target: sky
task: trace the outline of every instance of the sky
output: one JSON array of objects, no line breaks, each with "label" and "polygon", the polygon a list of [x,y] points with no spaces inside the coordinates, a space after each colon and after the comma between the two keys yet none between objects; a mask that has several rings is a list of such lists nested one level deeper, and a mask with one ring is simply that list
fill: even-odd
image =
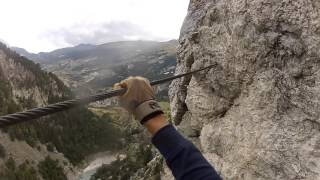
[{"label": "sky", "polygon": [[34,53],[51,51],[55,49],[86,43],[95,44],[99,44],[116,41],[131,40],[146,40],[165,41],[173,39],[178,39],[181,26],[186,15],[189,2],[189,0],[0,0],[1,7],[0,14],[0,40],[6,43],[10,46],[20,47]]}]

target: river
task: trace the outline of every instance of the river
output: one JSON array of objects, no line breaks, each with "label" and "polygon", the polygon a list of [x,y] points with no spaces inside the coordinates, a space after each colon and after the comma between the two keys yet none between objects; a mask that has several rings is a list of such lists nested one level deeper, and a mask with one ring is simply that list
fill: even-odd
[{"label": "river", "polygon": [[88,159],[89,163],[87,167],[83,170],[79,177],[79,180],[90,180],[91,176],[94,175],[98,168],[102,166],[104,164],[110,164],[111,162],[116,160],[116,155],[109,152],[103,152],[105,153],[100,153],[96,154],[89,158]]}]

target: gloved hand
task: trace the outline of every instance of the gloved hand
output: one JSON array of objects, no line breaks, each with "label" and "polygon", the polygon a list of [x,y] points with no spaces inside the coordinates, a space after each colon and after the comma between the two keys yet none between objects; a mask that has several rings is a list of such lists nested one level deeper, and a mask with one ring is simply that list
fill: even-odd
[{"label": "gloved hand", "polygon": [[141,124],[143,124],[150,119],[159,114],[162,114],[163,112],[160,107],[157,101],[155,101],[155,95],[154,90],[151,86],[149,81],[145,78],[141,77],[128,77],[130,78],[124,80],[119,83],[117,83],[113,86],[115,90],[116,89],[121,88],[126,88],[127,90],[125,94],[119,97],[118,98],[120,106],[124,108],[131,113],[135,115],[136,119],[140,121]]}]

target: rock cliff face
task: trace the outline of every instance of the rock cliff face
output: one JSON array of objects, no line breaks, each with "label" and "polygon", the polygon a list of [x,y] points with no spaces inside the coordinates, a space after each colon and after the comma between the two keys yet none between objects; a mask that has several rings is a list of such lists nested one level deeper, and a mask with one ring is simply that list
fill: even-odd
[{"label": "rock cliff face", "polygon": [[198,145],[208,159],[225,179],[320,179],[320,39],[320,0],[268,0],[234,0],[230,1],[218,0],[191,0],[187,16],[181,31],[179,42],[176,74],[213,64],[217,64],[213,69],[197,74],[190,78],[184,78],[177,80],[172,83],[169,91],[174,122],[181,131]]}]

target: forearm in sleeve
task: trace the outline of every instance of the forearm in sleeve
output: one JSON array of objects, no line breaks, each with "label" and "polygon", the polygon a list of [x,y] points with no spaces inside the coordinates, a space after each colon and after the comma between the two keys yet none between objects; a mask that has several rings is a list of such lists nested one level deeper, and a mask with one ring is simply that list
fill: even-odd
[{"label": "forearm in sleeve", "polygon": [[215,170],[202,155],[200,151],[190,142],[180,135],[178,131],[171,125],[167,125],[161,129],[156,133],[152,139],[153,143],[164,157],[168,166],[171,170],[174,176],[178,180],[219,180],[221,179]]}]

